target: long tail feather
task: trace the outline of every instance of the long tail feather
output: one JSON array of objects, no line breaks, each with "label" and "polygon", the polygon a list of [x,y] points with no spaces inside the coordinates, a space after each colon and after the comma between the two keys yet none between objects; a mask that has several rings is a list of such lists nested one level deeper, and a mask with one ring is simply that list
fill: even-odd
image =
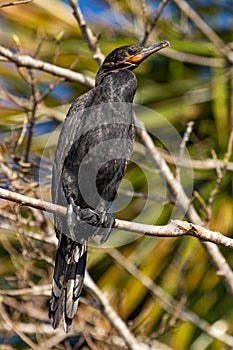
[{"label": "long tail feather", "polygon": [[63,234],[61,240],[57,253],[54,271],[54,276],[49,311],[49,316],[52,320],[53,328],[57,328],[62,318],[63,320],[64,328],[67,333],[71,329],[72,320],[76,313],[78,307],[79,299],[82,289],[85,271],[86,263],[87,247],[86,243],[82,244],[73,241]]}]

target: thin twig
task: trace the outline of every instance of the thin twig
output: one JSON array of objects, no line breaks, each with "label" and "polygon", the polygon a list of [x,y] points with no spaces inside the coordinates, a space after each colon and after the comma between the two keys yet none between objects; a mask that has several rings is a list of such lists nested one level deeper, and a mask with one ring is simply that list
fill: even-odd
[{"label": "thin twig", "polygon": [[207,213],[207,205],[205,201],[201,195],[198,191],[193,191],[193,197],[196,198],[201,205],[202,206],[202,210],[203,210],[206,216]]},{"label": "thin twig", "polygon": [[175,50],[170,47],[170,48],[160,52],[159,54],[182,62],[189,63],[197,65],[205,66],[209,67],[224,68],[226,64],[225,59],[213,57],[208,57],[190,53],[182,52]]},{"label": "thin twig", "polygon": [[[32,105],[30,101],[24,98],[20,97],[19,97],[11,93],[4,88],[4,89],[0,87],[0,98],[3,99],[8,100],[14,104],[18,107],[23,109],[26,111],[31,111]],[[40,104],[37,111],[39,117],[40,116],[45,115],[48,117],[54,118],[55,120],[62,121],[64,120],[64,113],[62,113],[57,110],[56,109],[47,107],[41,103]]]},{"label": "thin twig", "polygon": [[223,160],[225,164],[226,170],[227,168],[228,163],[229,165],[229,160],[231,156],[233,147],[233,126],[232,126],[228,142],[227,151],[224,157],[224,160]]},{"label": "thin twig", "polygon": [[94,282],[88,273],[86,273],[85,278],[85,286],[93,293],[100,303],[101,305],[101,311],[108,319],[112,325],[119,333],[122,337],[130,350],[144,350],[155,349],[148,346],[146,344],[140,343],[137,340],[130,331],[126,325],[111,306],[106,296],[105,296]]},{"label": "thin twig", "polygon": [[4,4],[0,5],[0,8],[12,6],[26,4],[31,2],[34,0],[19,0],[17,1],[11,2]]},{"label": "thin twig", "polygon": [[85,40],[94,58],[100,67],[104,59],[104,55],[102,54],[98,45],[98,41],[97,37],[93,34],[91,29],[90,28],[87,24],[82,13],[81,9],[77,0],[69,0],[69,3],[72,8],[74,17],[75,17]]},{"label": "thin twig", "polygon": [[50,296],[51,294],[51,290],[50,292],[51,286],[51,284],[47,284],[49,285],[35,285],[29,288],[14,289],[6,290],[0,290],[0,295],[14,296],[16,297],[28,295],[39,295]]},{"label": "thin twig", "polygon": [[221,185],[225,174],[227,169],[227,167],[230,157],[232,153],[233,137],[233,127],[232,129],[229,138],[228,142],[227,151],[225,154],[223,162],[225,166],[221,167],[220,168],[219,163],[217,163],[217,156],[215,151],[212,151],[213,158],[216,164],[216,170],[217,176],[215,188],[211,191],[208,201],[207,205],[207,209],[206,224],[208,225],[211,219],[212,211],[212,207],[215,199],[220,190]]},{"label": "thin twig", "polygon": [[159,7],[151,21],[149,23],[145,22],[145,28],[143,36],[139,43],[140,47],[141,46],[145,45],[146,41],[147,41],[149,36],[155,27],[158,21],[162,14],[163,10],[167,4],[168,4],[169,0],[161,0]]},{"label": "thin twig", "polygon": [[55,47],[53,56],[52,61],[53,64],[56,64],[57,60],[59,56],[60,50],[60,43],[62,39],[64,32],[62,31],[56,36],[55,41]]},{"label": "thin twig", "polygon": [[[147,32],[148,21],[147,14],[146,4],[146,0],[141,0],[142,17],[142,18],[144,26],[144,36],[146,31]],[[144,45],[144,43],[140,44],[143,45]]]},{"label": "thin twig", "polygon": [[182,141],[180,145],[179,152],[178,160],[176,170],[176,180],[179,182],[181,182],[180,176],[180,172],[182,163],[182,159],[184,155],[186,145],[190,138],[190,134],[191,135],[194,123],[195,122],[191,121],[187,123],[187,127],[183,137]]},{"label": "thin twig", "polygon": [[173,314],[179,310],[179,314],[177,316],[181,319],[186,322],[190,322],[196,325],[197,327],[213,337],[220,340],[229,345],[233,347],[233,337],[225,333],[220,332],[219,328],[215,324],[211,325],[196,314],[190,310],[180,307],[180,302],[171,296],[167,293],[149,277],[142,272],[116,249],[111,249],[108,253],[123,269],[127,271],[138,280],[150,291],[151,295],[155,297],[158,304],[165,310],[169,313]]},{"label": "thin twig", "polygon": [[39,350],[41,348],[35,344],[30,338],[26,336],[22,330],[17,329],[17,327],[11,320],[7,314],[1,302],[0,304],[0,310],[1,316],[4,321],[10,329],[16,333],[22,340],[23,341],[28,345],[29,345],[31,349],[35,350]]},{"label": "thin twig", "polygon": [[176,4],[181,10],[181,11],[185,13],[188,18],[190,18],[203,33],[210,41],[214,43],[217,48],[221,51],[228,60],[229,62],[233,63],[233,56],[229,47],[226,46],[224,42],[216,33],[199,15],[185,0],[173,0]]},{"label": "thin twig", "polygon": [[25,117],[23,123],[22,129],[19,137],[16,144],[14,151],[14,153],[17,153],[19,148],[21,145],[25,137],[27,130],[28,117]]},{"label": "thin twig", "polygon": [[[224,160],[218,159],[217,158],[215,162],[212,158],[201,160],[196,159],[192,159],[185,157],[180,158],[182,166],[183,167],[194,169],[208,170],[215,169],[217,164],[218,167],[224,167],[225,164],[226,166],[226,170],[231,171],[233,171],[233,162],[229,162],[225,163]],[[158,151],[163,159],[168,163],[171,164],[177,164],[178,158],[178,156],[168,154],[167,151],[160,149]],[[143,152],[143,148],[139,151]]]},{"label": "thin twig", "polygon": [[36,115],[36,111],[38,104],[38,100],[40,96],[40,94],[37,87],[37,82],[35,76],[35,75],[32,69],[29,69],[29,73],[31,82],[30,82],[32,93],[32,106],[31,115],[29,121],[29,125],[28,136],[26,145],[25,150],[24,162],[27,163],[28,163],[29,159],[29,155],[32,141],[34,130]]},{"label": "thin twig", "polygon": [[155,195],[150,195],[146,193],[142,192],[131,191],[129,190],[119,188],[118,191],[118,193],[124,194],[126,196],[133,198],[145,198],[148,200],[158,202],[163,204],[164,205],[170,204],[173,201],[168,199],[167,199],[164,197],[159,196]]},{"label": "thin twig", "polygon": [[[143,123],[137,120],[138,127],[136,128],[138,136],[141,141],[145,146],[147,150],[149,156],[154,163],[161,171],[165,179],[172,196],[176,199],[176,204],[184,214],[187,219],[188,220],[198,226],[203,226],[203,223],[201,219],[185,193],[183,187],[175,179],[171,171],[165,161],[161,157],[148,133],[146,131]],[[226,288],[231,295],[233,295],[233,272],[229,265],[217,246],[208,242],[202,242],[202,244],[210,258],[216,270],[216,274],[220,277]]]}]

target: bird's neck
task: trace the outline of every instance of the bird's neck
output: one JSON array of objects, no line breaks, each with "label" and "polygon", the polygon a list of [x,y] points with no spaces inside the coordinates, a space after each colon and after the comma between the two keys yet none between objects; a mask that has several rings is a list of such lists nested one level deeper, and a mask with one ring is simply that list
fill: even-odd
[{"label": "bird's neck", "polygon": [[126,69],[124,70],[109,72],[104,74],[98,73],[96,79],[96,87],[98,90],[102,90],[101,96],[109,101],[122,102],[132,102],[136,91],[137,86],[137,82],[135,74],[131,71]]}]

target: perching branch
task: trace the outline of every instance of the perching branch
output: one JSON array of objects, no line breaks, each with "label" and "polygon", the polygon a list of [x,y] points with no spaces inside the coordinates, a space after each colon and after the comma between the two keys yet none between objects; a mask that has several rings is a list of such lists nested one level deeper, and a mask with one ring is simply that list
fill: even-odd
[{"label": "perching branch", "polygon": [[[227,237],[218,232],[208,230],[200,226],[194,224],[179,220],[172,220],[169,224],[162,226],[157,226],[138,223],[121,220],[116,219],[114,227],[121,230],[135,232],[139,234],[143,234],[148,236],[167,237],[192,236],[204,241],[208,241],[224,247],[233,249],[233,239]],[[17,203],[23,206],[25,205],[28,206],[53,213],[56,213],[65,216],[67,212],[67,208],[39,199],[32,198],[27,196],[16,193],[0,188],[0,198],[9,200]]]}]

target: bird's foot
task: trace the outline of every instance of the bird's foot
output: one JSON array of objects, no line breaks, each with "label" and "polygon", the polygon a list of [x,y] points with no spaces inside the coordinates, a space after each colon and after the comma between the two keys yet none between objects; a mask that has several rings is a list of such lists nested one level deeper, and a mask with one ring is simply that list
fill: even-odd
[{"label": "bird's foot", "polygon": [[67,213],[67,224],[69,228],[69,234],[71,239],[78,242],[82,243],[87,240],[97,235],[102,236],[100,243],[102,244],[107,241],[108,238],[115,223],[115,219],[113,214],[103,211],[101,212],[93,210],[89,208],[81,208],[75,204],[74,199],[70,196],[69,203]]},{"label": "bird's foot", "polygon": [[[105,212],[107,211],[99,212],[98,212],[89,208],[85,208],[87,209],[81,209],[81,220],[89,224],[88,227],[89,225],[89,231],[93,231],[92,235],[89,232],[89,237],[93,237],[94,236],[99,235],[103,236],[100,241],[101,245],[102,244],[107,241],[108,238],[115,223],[115,219],[113,215],[113,214]],[[90,229],[90,225],[94,227],[93,229]]]},{"label": "bird's foot", "polygon": [[69,238],[70,238],[75,241],[77,240],[77,222],[81,221],[81,208],[75,204],[73,197],[70,197],[69,200],[69,204],[67,210],[67,225],[69,229]]},{"label": "bird's foot", "polygon": [[81,219],[81,208],[75,204],[73,197],[70,197],[69,199],[69,203],[67,213],[67,221],[68,225],[71,225],[72,223],[72,215],[75,214],[77,221],[80,221]]},{"label": "bird's foot", "polygon": [[115,221],[115,219],[112,213],[107,213],[106,211],[99,213],[100,223],[100,227],[102,227],[104,229],[101,234],[103,236],[100,241],[101,244],[105,243],[109,237],[113,227],[114,227]]}]

